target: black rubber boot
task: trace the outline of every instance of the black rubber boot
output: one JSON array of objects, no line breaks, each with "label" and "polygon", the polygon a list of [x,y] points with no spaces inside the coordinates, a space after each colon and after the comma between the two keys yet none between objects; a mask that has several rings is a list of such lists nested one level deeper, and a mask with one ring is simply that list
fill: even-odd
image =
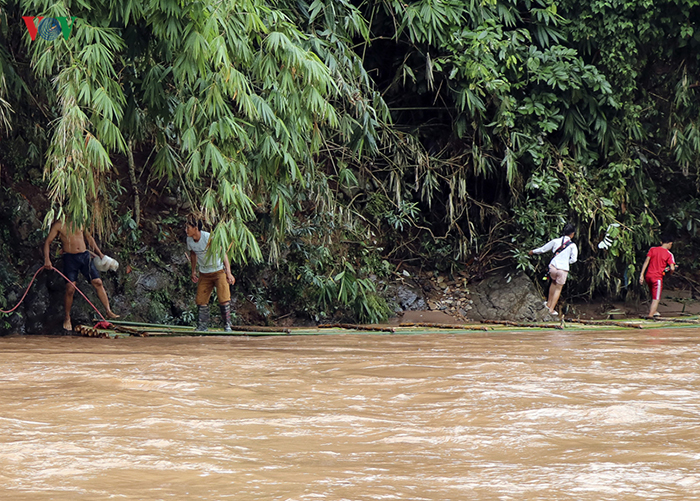
[{"label": "black rubber boot", "polygon": [[208,326],[210,318],[209,305],[198,305],[198,322],[196,330],[202,332],[208,330]]},{"label": "black rubber boot", "polygon": [[220,305],[221,315],[223,327],[224,327],[224,331],[229,332],[233,331],[232,330],[231,322],[230,301]]}]

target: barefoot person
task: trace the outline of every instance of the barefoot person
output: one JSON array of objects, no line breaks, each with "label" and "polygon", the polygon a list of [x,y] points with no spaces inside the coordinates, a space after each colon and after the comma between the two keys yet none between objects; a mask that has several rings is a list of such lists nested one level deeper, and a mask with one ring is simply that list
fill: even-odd
[{"label": "barefoot person", "polygon": [[231,273],[228,256],[224,253],[222,260],[209,251],[210,233],[202,230],[202,221],[191,215],[186,221],[187,247],[190,252],[191,272],[191,280],[197,284],[196,304],[198,308],[198,320],[197,331],[207,331],[209,321],[209,300],[214,289],[216,289],[225,332],[231,331],[230,290],[229,285],[235,284],[235,279]]},{"label": "barefoot person", "polygon": [[98,255],[103,259],[104,255],[99,249],[93,237],[88,231],[57,221],[52,226],[44,243],[43,249],[45,261],[44,267],[49,270],[54,269],[50,257],[50,245],[55,238],[59,236],[62,244],[64,273],[71,283],[67,284],[64,298],[65,314],[63,329],[72,330],[71,316],[70,316],[75,290],[75,284],[80,272],[92,284],[107,313],[107,318],[114,319],[120,317],[111,310],[106,292],[103,283],[87,249],[86,242],[94,251]]},{"label": "barefoot person", "polygon": [[657,311],[660,302],[663,285],[663,277],[666,271],[675,272],[676,265],[674,257],[670,250],[673,244],[673,239],[669,236],[662,236],[662,245],[650,248],[640,273],[639,282],[642,286],[645,281],[651,293],[652,299],[648,316],[653,318],[661,315]]},{"label": "barefoot person", "polygon": [[576,245],[572,240],[576,230],[572,224],[566,224],[562,231],[562,236],[552,240],[540,248],[529,251],[528,255],[538,254],[542,254],[549,251],[553,252],[554,256],[549,264],[548,270],[551,281],[549,290],[548,299],[545,304],[551,315],[559,315],[555,309],[559,299],[564,284],[565,284],[571,264],[577,262],[578,250]]}]

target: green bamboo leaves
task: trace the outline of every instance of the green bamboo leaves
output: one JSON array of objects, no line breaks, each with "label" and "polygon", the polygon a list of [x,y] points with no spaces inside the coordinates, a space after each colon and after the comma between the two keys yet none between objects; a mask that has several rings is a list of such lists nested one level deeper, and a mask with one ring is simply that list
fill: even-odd
[{"label": "green bamboo leaves", "polygon": [[105,187],[113,167],[112,155],[126,152],[126,137],[154,147],[151,177],[177,182],[209,221],[217,224],[215,236],[229,248],[240,247],[246,251],[238,259],[262,259],[261,250],[246,225],[253,217],[253,205],[270,203],[275,223],[270,241],[282,239],[298,195],[290,186],[304,187],[306,171],[314,172],[314,159],[327,135],[341,127],[341,116],[333,102],[342,92],[334,73],[312,48],[309,35],[300,31],[287,14],[267,2],[241,0],[182,3],[173,0],[122,4],[106,1],[85,5],[35,0],[26,2],[26,8],[47,15],[75,15],[81,20],[70,40],[33,45],[33,65],[37,75],[52,82],[57,113],[45,168],[51,180],[51,197],[57,209],[61,207],[67,217],[83,224],[104,220]]}]

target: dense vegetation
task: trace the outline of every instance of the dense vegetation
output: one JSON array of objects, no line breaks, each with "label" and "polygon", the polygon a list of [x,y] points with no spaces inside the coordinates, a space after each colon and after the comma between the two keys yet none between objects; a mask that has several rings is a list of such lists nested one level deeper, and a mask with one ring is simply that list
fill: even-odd
[{"label": "dense vegetation", "polygon": [[[288,306],[318,319],[340,313],[362,320],[379,320],[390,312],[372,277],[389,275],[399,262],[446,271],[465,268],[477,276],[495,265],[511,263],[535,274],[537,266],[525,252],[557,234],[566,220],[576,224],[581,255],[570,290],[581,295],[630,293],[646,248],[657,240],[659,230],[678,230],[685,243],[694,244],[700,219],[698,202],[700,145],[698,89],[700,85],[700,3],[696,0],[593,0],[589,1],[469,0],[203,0],[0,1],[0,154],[5,190],[38,166],[45,175],[32,181],[51,198],[45,221],[63,217],[92,226],[97,233],[137,247],[144,224],[143,198],[150,192],[166,194],[201,213],[214,229],[214,239],[249,276],[268,275],[272,278],[253,292],[262,297],[284,297]],[[77,17],[69,37],[31,40],[21,16]],[[597,247],[608,231],[613,243],[608,249]],[[0,277],[6,286],[11,277],[5,264]]]}]

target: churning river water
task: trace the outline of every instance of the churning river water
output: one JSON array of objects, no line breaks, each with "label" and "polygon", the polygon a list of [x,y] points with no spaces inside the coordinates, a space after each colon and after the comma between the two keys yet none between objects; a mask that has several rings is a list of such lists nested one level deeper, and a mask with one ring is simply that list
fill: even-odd
[{"label": "churning river water", "polygon": [[602,332],[553,331],[410,335],[347,334],[320,336],[91,339],[72,337],[0,337],[0,499],[15,500],[441,500],[700,500],[700,329],[679,329]]}]

